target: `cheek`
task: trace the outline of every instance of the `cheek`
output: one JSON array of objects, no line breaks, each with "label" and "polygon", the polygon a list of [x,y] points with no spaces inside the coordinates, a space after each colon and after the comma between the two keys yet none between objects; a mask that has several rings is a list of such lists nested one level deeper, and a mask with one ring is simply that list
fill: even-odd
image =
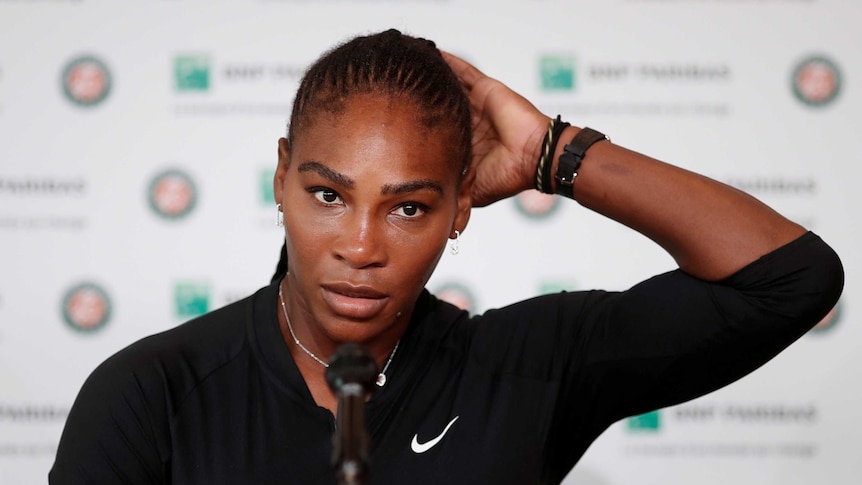
[{"label": "cheek", "polygon": [[[398,262],[395,264],[399,267],[399,271],[413,281],[420,282],[422,287],[427,282],[437,265],[446,247],[446,233],[441,230],[435,233],[406,236],[402,234],[395,238],[389,255],[397,256],[391,259]],[[438,240],[435,238],[436,234],[442,234],[443,238]]]},{"label": "cheek", "polygon": [[325,241],[327,237],[327,231],[312,214],[308,214],[301,205],[287,196],[285,201],[284,218],[284,226],[285,240],[287,247],[289,267],[291,272],[297,274],[308,271],[307,267],[315,261],[319,260],[324,250],[329,246]]},{"label": "cheek", "polygon": [[331,246],[326,242],[334,231],[321,221],[310,217],[304,217],[300,214],[293,213],[289,216],[285,213],[284,224],[285,234],[289,250],[292,249],[296,253],[309,254],[317,254],[325,250]]}]

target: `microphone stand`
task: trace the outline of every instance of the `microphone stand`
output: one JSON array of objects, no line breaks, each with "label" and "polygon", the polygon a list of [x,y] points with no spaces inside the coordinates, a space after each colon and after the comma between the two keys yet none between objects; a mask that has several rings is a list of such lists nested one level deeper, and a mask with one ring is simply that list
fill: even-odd
[{"label": "microphone stand", "polygon": [[338,400],[336,427],[333,437],[333,448],[332,461],[338,485],[364,485],[369,479],[369,437],[366,429],[365,410],[365,403],[374,390],[374,383],[378,373],[377,366],[371,354],[363,345],[348,343],[338,348],[330,360],[326,373],[326,380]]}]

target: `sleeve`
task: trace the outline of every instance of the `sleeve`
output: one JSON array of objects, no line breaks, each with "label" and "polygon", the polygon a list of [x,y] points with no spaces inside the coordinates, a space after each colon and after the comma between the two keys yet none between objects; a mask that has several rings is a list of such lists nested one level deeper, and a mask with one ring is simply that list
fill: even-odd
[{"label": "sleeve", "polygon": [[146,377],[133,370],[144,364],[142,357],[126,349],[100,365],[85,382],[71,410],[61,437],[54,464],[49,474],[49,483],[53,485],[104,484],[167,484],[165,473],[169,446],[164,395],[165,389],[152,376]]},{"label": "sleeve", "polygon": [[[601,419],[595,424],[603,428],[621,418],[690,400],[723,387],[760,367],[812,328],[837,302],[843,287],[843,268],[835,252],[813,233],[807,233],[796,240],[762,257],[723,281],[712,283],[697,279],[679,270],[652,278],[623,293],[595,295],[596,304],[584,306],[577,348],[568,363],[569,384],[563,397],[568,406],[588,406],[591,415]],[[590,397],[588,404],[577,397],[586,391]]]},{"label": "sleeve", "polygon": [[843,288],[843,268],[835,252],[811,232],[760,258],[719,283],[703,281],[678,270],[649,279],[624,292],[594,291],[543,296],[486,314],[488,324],[480,330],[483,358],[506,372],[556,383],[559,387],[546,445],[547,471],[561,481],[594,439],[611,424],[621,418],[696,398],[728,384],[758,368],[808,331],[834,306]]}]

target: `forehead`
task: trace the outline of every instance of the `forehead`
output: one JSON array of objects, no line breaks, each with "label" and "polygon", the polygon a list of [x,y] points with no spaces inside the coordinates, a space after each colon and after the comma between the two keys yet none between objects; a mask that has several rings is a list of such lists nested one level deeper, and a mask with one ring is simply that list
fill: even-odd
[{"label": "forehead", "polygon": [[384,95],[359,95],[344,99],[337,110],[318,110],[309,117],[298,132],[291,148],[291,164],[312,161],[320,162],[343,173],[354,177],[366,172],[385,172],[398,177],[417,178],[428,178],[432,176],[442,182],[452,179],[457,180],[460,170],[460,163],[454,159],[456,140],[456,133],[453,127],[443,123],[430,126],[423,122],[424,113],[416,104],[408,99]]}]

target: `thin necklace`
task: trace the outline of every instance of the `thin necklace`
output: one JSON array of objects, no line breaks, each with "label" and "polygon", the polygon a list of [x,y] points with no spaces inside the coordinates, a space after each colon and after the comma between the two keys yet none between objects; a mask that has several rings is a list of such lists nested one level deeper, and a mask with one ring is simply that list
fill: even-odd
[{"label": "thin necklace", "polygon": [[[282,309],[288,328],[290,334],[296,345],[309,356],[325,368],[329,368],[329,364],[318,357],[303,345],[297,337],[296,337],[286,310],[285,302],[283,296],[282,284],[280,282],[279,287],[279,296]],[[378,375],[376,382],[377,386],[382,387],[387,383],[386,373],[392,361],[400,343],[400,338],[396,343],[391,353],[382,370]]]}]

